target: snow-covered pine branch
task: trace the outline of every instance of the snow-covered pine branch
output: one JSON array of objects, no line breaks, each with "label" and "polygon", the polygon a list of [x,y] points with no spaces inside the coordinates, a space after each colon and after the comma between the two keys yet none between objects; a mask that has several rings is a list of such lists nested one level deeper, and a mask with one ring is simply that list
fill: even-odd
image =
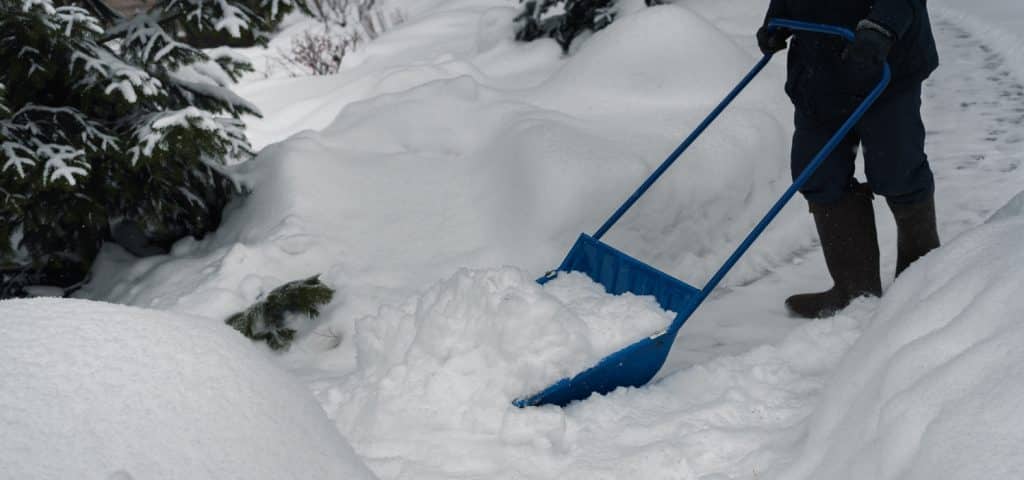
[{"label": "snow-covered pine branch", "polygon": [[122,55],[134,63],[145,65],[160,64],[172,69],[198,61],[204,61],[208,59],[202,51],[187,44],[176,40],[173,35],[164,29],[160,22],[165,13],[162,6],[158,6],[149,11],[141,13],[111,28],[108,33],[120,37]]},{"label": "snow-covered pine branch", "polygon": [[252,152],[244,133],[244,124],[240,121],[216,116],[207,111],[190,106],[179,110],[154,113],[134,121],[133,131],[134,145],[127,150],[133,164],[153,159],[158,160],[169,155],[174,155],[183,138],[188,138],[192,148],[199,147],[201,150],[199,159],[203,164],[220,166],[226,163],[236,163],[250,157]]}]

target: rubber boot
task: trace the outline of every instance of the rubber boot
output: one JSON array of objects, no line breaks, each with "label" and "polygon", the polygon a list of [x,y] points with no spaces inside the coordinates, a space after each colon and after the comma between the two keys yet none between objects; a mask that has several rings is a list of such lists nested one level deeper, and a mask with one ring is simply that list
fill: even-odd
[{"label": "rubber boot", "polygon": [[810,208],[814,218],[828,269],[835,285],[825,292],[795,295],[785,301],[788,311],[797,316],[807,318],[822,318],[830,316],[847,306],[852,300],[861,296],[880,296],[882,292],[879,268],[879,249],[872,201],[873,195],[865,185],[856,185],[853,190],[844,195],[837,203],[825,205],[812,203]]},{"label": "rubber boot", "polygon": [[937,230],[934,197],[930,195],[926,200],[912,204],[899,204],[889,203],[890,208],[893,213],[897,227],[897,260],[896,273],[897,277],[914,262],[932,250],[941,246]]}]

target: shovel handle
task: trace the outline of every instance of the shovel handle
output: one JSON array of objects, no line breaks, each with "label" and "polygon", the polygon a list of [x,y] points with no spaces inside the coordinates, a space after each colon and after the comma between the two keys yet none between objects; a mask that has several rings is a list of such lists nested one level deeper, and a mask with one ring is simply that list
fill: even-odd
[{"label": "shovel handle", "polygon": [[[891,69],[888,63],[884,63],[882,77],[874,88],[801,173],[789,188],[754,228],[729,258],[703,288],[698,304],[712,291],[788,202],[810,178],[817,169],[834,150],[888,86],[892,77]],[[836,35],[853,42],[855,35],[851,30],[835,26],[781,19],[770,19],[767,24],[771,28],[788,28],[793,30]]]},{"label": "shovel handle", "polygon": [[[747,86],[762,70],[772,58],[772,54],[766,54],[725,98],[640,186],[612,215],[591,237],[600,240],[692,144],[718,117]],[[837,35],[850,41],[854,40],[854,34],[851,30],[841,27],[790,20],[780,19],[770,19],[767,24],[770,29],[780,28]]]},{"label": "shovel handle", "polygon": [[784,19],[770,19],[766,24],[769,30],[774,30],[780,28],[787,28],[792,30],[816,33],[829,34],[842,37],[848,41],[853,41],[855,37],[855,33],[851,30],[843,27],[792,20]]},{"label": "shovel handle", "polygon": [[591,237],[600,240],[614,225],[693,143],[765,67],[771,59],[771,55],[765,55],[728,95],[669,156],[612,215]]}]

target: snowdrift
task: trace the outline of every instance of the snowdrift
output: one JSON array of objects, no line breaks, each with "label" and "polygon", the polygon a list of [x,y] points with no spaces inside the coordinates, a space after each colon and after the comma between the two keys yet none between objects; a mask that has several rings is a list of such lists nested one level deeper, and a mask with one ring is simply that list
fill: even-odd
[{"label": "snowdrift", "polygon": [[5,478],[225,479],[369,479],[373,477],[325,417],[322,410],[305,389],[230,328],[205,320],[101,303],[50,299],[0,302],[0,382],[0,462]]},{"label": "snowdrift", "polygon": [[1024,251],[1020,248],[1024,230],[1024,191],[982,226],[966,233],[909,268],[886,294],[877,313],[836,371],[811,424],[808,442],[798,461],[778,479],[876,479],[880,480],[951,479],[1011,479],[1024,477],[1024,456],[1019,455],[1024,439],[1024,424],[1019,411],[1024,392],[1024,315]]}]

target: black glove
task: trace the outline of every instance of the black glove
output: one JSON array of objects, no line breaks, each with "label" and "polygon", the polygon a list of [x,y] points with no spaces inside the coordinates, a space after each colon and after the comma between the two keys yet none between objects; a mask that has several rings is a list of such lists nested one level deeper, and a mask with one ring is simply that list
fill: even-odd
[{"label": "black glove", "polygon": [[775,28],[769,29],[766,24],[757,31],[756,36],[759,48],[763,54],[767,55],[776,53],[787,48],[787,40],[792,34],[792,30],[785,28]]},{"label": "black glove", "polygon": [[854,92],[866,95],[877,85],[881,78],[883,69],[883,64],[887,59],[895,38],[894,34],[884,27],[869,20],[862,20],[858,25],[855,36],[855,40],[844,49],[841,57]]}]

